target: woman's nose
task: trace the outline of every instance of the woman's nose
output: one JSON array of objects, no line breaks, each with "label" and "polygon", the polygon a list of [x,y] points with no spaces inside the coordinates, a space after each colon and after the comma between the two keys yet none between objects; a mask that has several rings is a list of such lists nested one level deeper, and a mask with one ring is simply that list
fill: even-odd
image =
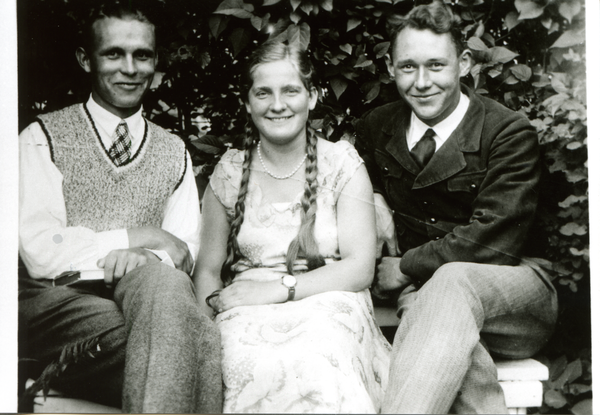
[{"label": "woman's nose", "polygon": [[275,112],[280,112],[286,109],[286,104],[284,98],[281,94],[274,94],[273,97],[271,104],[270,109]]}]

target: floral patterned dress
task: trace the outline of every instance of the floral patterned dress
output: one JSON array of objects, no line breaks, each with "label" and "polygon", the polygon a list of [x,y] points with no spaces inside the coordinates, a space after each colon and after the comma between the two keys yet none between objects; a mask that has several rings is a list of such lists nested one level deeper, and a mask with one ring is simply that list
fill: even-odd
[{"label": "floral patterned dress", "polygon": [[[218,315],[216,319],[222,336],[223,374],[225,389],[224,412],[329,413],[379,413],[387,380],[391,347],[380,331],[373,317],[373,308],[368,289],[357,293],[341,291],[321,293],[301,300],[278,304],[236,307]],[[285,256],[289,244],[299,231],[301,193],[290,203],[263,203],[261,189],[252,179],[251,174],[246,201],[245,216],[238,237],[242,258],[234,267],[236,274],[235,280],[277,280],[286,273]],[[343,140],[335,144],[319,139],[318,148],[318,189],[315,234],[321,254],[328,262],[340,260],[336,216],[336,203],[341,192],[362,162],[352,146]],[[231,149],[222,158],[211,178],[210,184],[218,200],[225,206],[229,220],[232,219],[240,182],[243,152]],[[298,260],[294,267],[300,272],[306,269],[305,260]]]}]

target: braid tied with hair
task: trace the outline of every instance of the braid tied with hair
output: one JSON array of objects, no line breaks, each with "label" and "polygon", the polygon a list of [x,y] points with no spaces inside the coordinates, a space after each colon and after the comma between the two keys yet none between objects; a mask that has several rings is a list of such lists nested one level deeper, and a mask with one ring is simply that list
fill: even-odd
[{"label": "braid tied with hair", "polygon": [[307,127],[307,136],[306,149],[307,155],[305,171],[305,181],[304,192],[301,201],[301,226],[298,234],[290,244],[286,256],[286,266],[289,273],[294,276],[293,264],[299,255],[303,255],[307,260],[307,265],[309,270],[315,269],[326,264],[323,258],[319,253],[319,247],[314,235],[314,231],[316,218],[318,182],[317,181],[318,170],[317,163],[317,147],[318,137],[312,128]]}]

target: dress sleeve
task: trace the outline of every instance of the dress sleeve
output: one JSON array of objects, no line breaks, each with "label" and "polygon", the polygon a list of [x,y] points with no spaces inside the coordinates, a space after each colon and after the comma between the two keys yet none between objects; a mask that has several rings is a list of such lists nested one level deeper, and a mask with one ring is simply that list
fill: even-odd
[{"label": "dress sleeve", "polygon": [[336,201],[346,185],[353,176],[363,161],[354,147],[347,141],[342,140],[332,145],[325,153],[324,160],[325,178],[326,186],[332,189],[335,194]]},{"label": "dress sleeve", "polygon": [[233,217],[234,207],[237,200],[241,178],[243,159],[243,152],[238,150],[233,149],[227,151],[223,156],[215,168],[209,182],[211,188],[217,199],[225,208],[229,218]]}]

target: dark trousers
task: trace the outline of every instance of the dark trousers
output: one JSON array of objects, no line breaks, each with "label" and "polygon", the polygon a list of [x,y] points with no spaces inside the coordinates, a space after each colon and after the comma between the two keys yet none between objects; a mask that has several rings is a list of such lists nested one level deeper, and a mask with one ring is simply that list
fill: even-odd
[{"label": "dark trousers", "polygon": [[49,282],[23,277],[19,279],[19,357],[34,360],[45,366],[70,354],[78,355],[49,386],[74,396],[121,408],[125,412],[200,413],[219,413],[222,407],[222,385],[220,365],[220,334],[214,323],[200,311],[189,276],[171,267],[161,264],[153,264],[138,268],[124,276],[113,291],[107,289],[100,283],[77,287],[52,287]]}]

